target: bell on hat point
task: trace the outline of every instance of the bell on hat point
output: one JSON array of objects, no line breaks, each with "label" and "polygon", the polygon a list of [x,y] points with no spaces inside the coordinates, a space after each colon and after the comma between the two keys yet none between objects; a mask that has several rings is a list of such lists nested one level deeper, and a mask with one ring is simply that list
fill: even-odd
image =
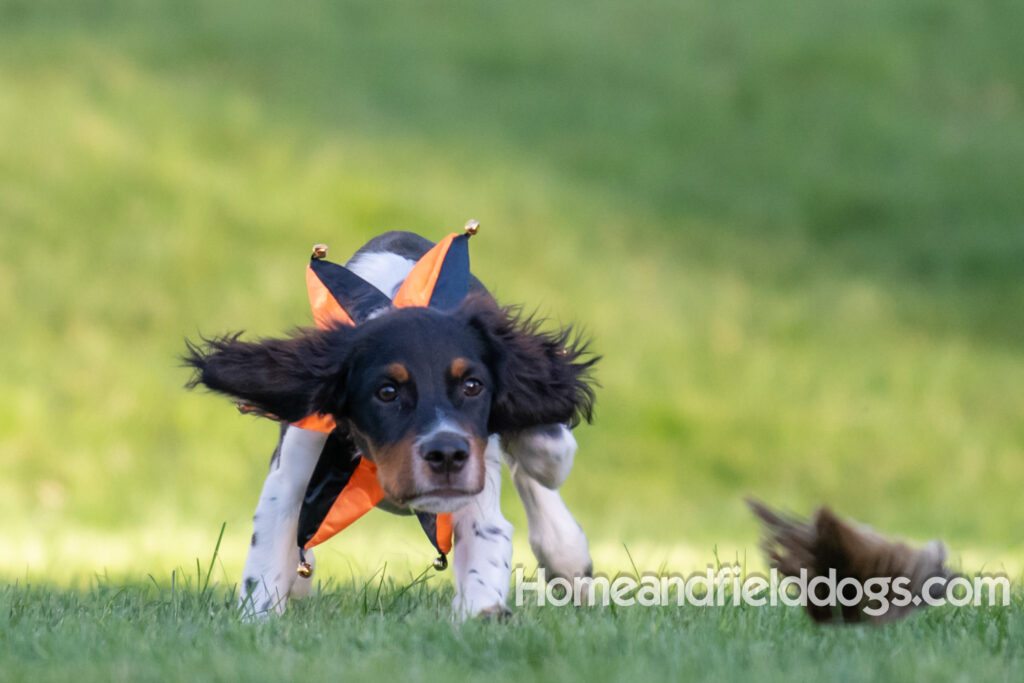
[{"label": "bell on hat point", "polygon": [[465,233],[471,236],[477,234],[479,227],[479,222],[475,220],[471,219],[465,225]]},{"label": "bell on hat point", "polygon": [[313,246],[312,253],[313,259],[322,259],[327,257],[328,250],[328,246],[325,244],[317,244]]}]

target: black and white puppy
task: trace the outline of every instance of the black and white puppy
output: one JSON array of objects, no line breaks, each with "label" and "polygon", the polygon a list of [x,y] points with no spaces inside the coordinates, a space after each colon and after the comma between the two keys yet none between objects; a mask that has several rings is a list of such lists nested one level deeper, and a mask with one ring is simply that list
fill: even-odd
[{"label": "black and white puppy", "polygon": [[[577,446],[569,427],[591,416],[594,395],[589,372],[595,360],[568,328],[547,333],[536,320],[499,306],[474,277],[468,296],[456,310],[443,312],[427,308],[382,308],[361,325],[299,330],[289,338],[244,342],[236,334],[191,347],[186,361],[196,369],[195,381],[279,417],[284,423],[254,518],[254,531],[242,581],[243,609],[259,613],[284,610],[286,598],[304,597],[311,580],[295,575],[299,556],[296,532],[304,495],[327,439],[334,439],[352,458],[363,456],[374,463],[385,498],[379,507],[393,511],[453,512],[455,611],[458,618],[505,611],[511,571],[511,527],[500,511],[501,460],[507,463],[527,513],[530,545],[540,565],[552,575],[570,577],[590,574],[591,564],[586,538],[557,492],[571,469]],[[390,232],[370,240],[345,266],[391,298],[432,243],[410,232]],[[331,436],[289,424],[314,413],[331,414],[338,427]]]}]

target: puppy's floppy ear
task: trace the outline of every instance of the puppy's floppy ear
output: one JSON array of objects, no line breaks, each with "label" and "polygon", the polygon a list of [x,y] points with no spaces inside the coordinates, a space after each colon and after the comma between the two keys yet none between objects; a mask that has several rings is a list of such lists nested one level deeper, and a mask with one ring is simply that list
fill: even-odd
[{"label": "puppy's floppy ear", "polygon": [[495,381],[488,429],[492,432],[505,432],[549,424],[566,423],[574,426],[582,419],[591,420],[594,400],[594,381],[590,375],[593,365],[600,359],[589,352],[586,342],[579,339],[570,326],[554,331],[541,331],[543,320],[525,315],[517,308],[498,308],[489,297],[472,296],[463,303],[460,312],[470,326],[478,331],[485,343],[488,364]]},{"label": "puppy's floppy ear", "polygon": [[343,338],[352,332],[348,327],[329,330],[305,329],[296,331],[289,339],[264,339],[257,342],[242,342],[238,333],[212,339],[203,339],[199,345],[186,340],[187,352],[183,359],[186,365],[195,368],[194,376],[187,386],[191,389],[201,383],[212,390],[229,395],[289,422],[297,421],[315,412],[329,412],[332,399],[339,399],[347,345]]}]

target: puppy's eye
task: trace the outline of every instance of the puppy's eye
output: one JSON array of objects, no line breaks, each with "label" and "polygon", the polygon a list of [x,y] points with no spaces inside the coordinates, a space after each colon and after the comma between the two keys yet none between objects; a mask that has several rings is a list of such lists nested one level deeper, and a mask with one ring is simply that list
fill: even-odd
[{"label": "puppy's eye", "polygon": [[383,402],[391,402],[398,398],[398,389],[392,384],[385,384],[377,390],[376,397]]},{"label": "puppy's eye", "polygon": [[477,396],[482,392],[483,388],[482,382],[474,378],[469,378],[463,381],[463,390],[466,396]]}]

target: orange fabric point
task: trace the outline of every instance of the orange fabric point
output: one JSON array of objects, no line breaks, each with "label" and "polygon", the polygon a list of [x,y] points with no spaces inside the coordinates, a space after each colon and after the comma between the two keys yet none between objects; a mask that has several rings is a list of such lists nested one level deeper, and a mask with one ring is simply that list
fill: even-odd
[{"label": "orange fabric point", "polygon": [[314,413],[299,421],[292,424],[297,427],[313,431],[329,434],[335,429],[336,425],[335,421],[332,416],[318,413]]},{"label": "orange fabric point", "polygon": [[446,255],[453,239],[460,235],[456,233],[452,233],[439,242],[416,263],[395,295],[393,301],[394,306],[398,308],[413,307],[428,307]]},{"label": "orange fabric point", "polygon": [[452,515],[448,513],[437,514],[436,523],[436,538],[440,552],[446,554],[450,553],[453,545],[453,538]]},{"label": "orange fabric point", "polygon": [[334,502],[327,515],[315,534],[304,546],[307,550],[330,538],[357,520],[378,504],[384,497],[384,493],[380,486],[376,476],[376,465],[362,457],[348,483]]},{"label": "orange fabric point", "polygon": [[334,297],[313,270],[311,266],[306,267],[306,281],[308,294],[312,310],[317,327],[321,329],[327,329],[338,323],[350,325],[354,324],[351,318]]}]

